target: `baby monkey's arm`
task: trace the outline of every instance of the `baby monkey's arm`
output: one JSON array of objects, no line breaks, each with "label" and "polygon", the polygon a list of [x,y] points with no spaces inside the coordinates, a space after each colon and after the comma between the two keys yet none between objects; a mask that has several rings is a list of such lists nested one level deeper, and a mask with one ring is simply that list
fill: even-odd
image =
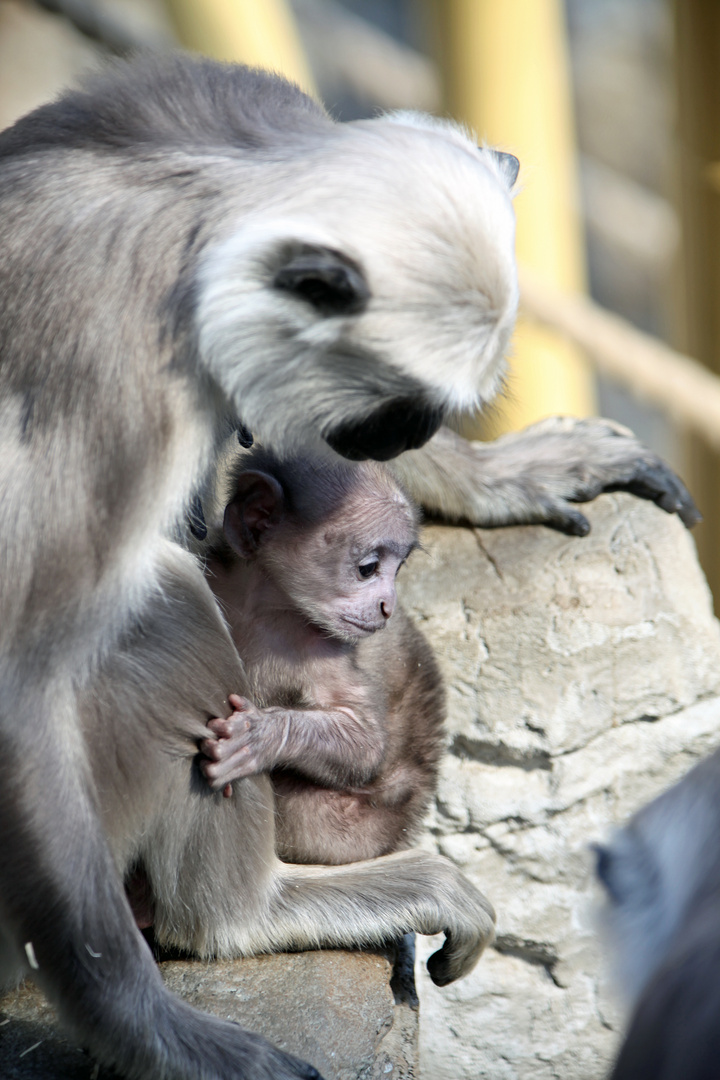
[{"label": "baby monkey's arm", "polygon": [[201,761],[201,769],[214,790],[222,790],[227,797],[231,794],[230,784],[234,780],[279,768],[290,768],[325,786],[340,788],[369,782],[381,764],[385,747],[384,733],[378,720],[349,707],[340,706],[329,709],[290,709],[278,706],[259,708],[245,698],[232,694],[228,700],[235,711],[229,717],[210,720],[207,726],[213,734],[200,742],[200,751],[206,760]]}]

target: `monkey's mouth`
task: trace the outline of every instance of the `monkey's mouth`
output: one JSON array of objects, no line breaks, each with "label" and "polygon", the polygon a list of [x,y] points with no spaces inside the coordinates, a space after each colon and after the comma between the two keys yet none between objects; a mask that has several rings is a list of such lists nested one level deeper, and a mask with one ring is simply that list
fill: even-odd
[{"label": "monkey's mouth", "polygon": [[339,640],[350,643],[371,635],[375,631],[363,625],[348,622],[345,618],[325,619],[316,617],[306,624],[309,630],[320,637]]},{"label": "monkey's mouth", "polygon": [[380,630],[387,624],[384,620],[380,622],[360,621],[344,616],[342,619],[342,625],[338,628],[339,632],[351,637],[356,638],[368,637]]},{"label": "monkey's mouth", "polygon": [[399,397],[385,403],[363,420],[348,423],[332,430],[324,438],[331,448],[345,458],[358,461],[370,459],[378,461],[390,460],[405,451],[423,446],[436,432],[444,419],[444,409],[413,397]]}]

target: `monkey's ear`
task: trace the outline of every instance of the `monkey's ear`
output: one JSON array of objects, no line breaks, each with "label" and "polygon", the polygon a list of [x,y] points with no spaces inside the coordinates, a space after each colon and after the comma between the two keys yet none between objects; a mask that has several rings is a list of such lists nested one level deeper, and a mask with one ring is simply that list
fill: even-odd
[{"label": "monkey's ear", "polygon": [[612,851],[608,846],[598,843],[591,843],[590,849],[595,858],[595,874],[611,899],[617,902],[621,899],[615,877],[616,866],[614,864]]},{"label": "monkey's ear", "polygon": [[517,157],[509,153],[494,149],[490,151],[500,168],[509,188],[512,189],[516,183],[520,167],[520,163]]},{"label": "monkey's ear", "polygon": [[235,552],[243,558],[248,558],[256,552],[262,540],[264,534],[281,520],[284,512],[284,494],[281,486],[275,478],[265,473],[257,471],[248,471],[240,474],[237,482],[235,495],[225,510],[223,526],[226,539]]},{"label": "monkey's ear", "polygon": [[354,314],[364,309],[370,296],[370,290],[359,266],[347,256],[327,248],[307,248],[294,255],[276,271],[273,283],[275,288],[291,293],[309,304],[320,314],[327,317]]},{"label": "monkey's ear", "polygon": [[610,845],[591,844],[590,848],[594,854],[596,875],[606,892],[609,899],[616,905],[630,903],[648,906],[653,903],[660,887],[658,867],[648,847],[630,824]]}]

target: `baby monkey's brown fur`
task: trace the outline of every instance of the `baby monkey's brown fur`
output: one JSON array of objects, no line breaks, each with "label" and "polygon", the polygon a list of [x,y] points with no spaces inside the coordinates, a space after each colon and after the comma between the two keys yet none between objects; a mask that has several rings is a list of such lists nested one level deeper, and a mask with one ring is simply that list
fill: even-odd
[{"label": "baby monkey's brown fur", "polygon": [[384,468],[372,462],[353,466],[309,459],[280,461],[258,448],[236,476],[235,493],[225,512],[224,540],[212,549],[207,568],[209,581],[226,614],[235,644],[246,666],[252,700],[231,696],[234,714],[209,722],[213,733],[200,747],[207,758],[201,766],[212,787],[230,792],[233,779],[270,771],[276,797],[276,844],[279,857],[292,862],[338,864],[375,857],[406,847],[414,836],[434,790],[442,744],[444,693],[439,671],[428,643],[396,601],[395,574],[417,543],[417,514],[411,502]]}]

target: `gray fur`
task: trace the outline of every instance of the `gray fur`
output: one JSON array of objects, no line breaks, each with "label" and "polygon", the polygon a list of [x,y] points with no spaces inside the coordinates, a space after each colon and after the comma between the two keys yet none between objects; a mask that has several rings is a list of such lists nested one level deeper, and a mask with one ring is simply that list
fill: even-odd
[{"label": "gray fur", "polygon": [[717,906],[720,883],[720,752],[716,752],[686,775],[684,779],[638,812],[607,846],[597,846],[598,874],[607,892],[602,921],[610,943],[619,986],[628,995],[633,1006],[631,1022],[613,1074],[614,1080],[712,1080],[717,1074],[720,1051],[720,913]]},{"label": "gray fur", "polygon": [[[245,1031],[198,1014],[166,993],[125,900],[119,878],[141,860],[152,883],[159,940],[209,957],[291,947],[377,942],[405,931],[447,932],[446,943],[430,962],[437,983],[468,971],[492,933],[492,911],[482,896],[445,860],[423,853],[400,853],[362,865],[323,869],[282,865],[273,854],[271,789],[266,777],[242,781],[230,801],[212,796],[197,774],[193,755],[207,719],[222,712],[227,693],[244,689],[242,667],[199,568],[169,539],[182,531],[192,495],[202,487],[223,436],[239,415],[257,434],[283,448],[328,437],[352,451],[386,435],[376,419],[409,402],[400,442],[416,446],[434,419],[493,395],[516,305],[510,194],[495,161],[452,127],[384,120],[337,126],[299,91],[273,76],[177,57],[119,66],[0,134],[0,496],[3,561],[0,606],[0,904],[7,976],[27,970],[25,942],[38,958],[35,976],[85,1046],[129,1077],[282,1080],[318,1075]],[[298,258],[320,259],[331,282],[335,257],[361,274],[366,301],[331,316],[304,293],[274,286],[279,272]]]},{"label": "gray fur", "polygon": [[465,521],[484,528],[521,524],[543,524],[573,535],[585,535],[591,527],[575,504],[592,500],[603,491],[624,490],[657,503],[665,511],[678,514],[689,528],[701,519],[692,498],[678,476],[655,454],[637,440],[629,430],[610,420],[593,418],[580,420],[557,416],[537,423],[520,432],[508,434],[490,443],[468,442],[444,427],[421,449],[408,451],[389,466],[407,489],[429,512],[450,521]]}]

